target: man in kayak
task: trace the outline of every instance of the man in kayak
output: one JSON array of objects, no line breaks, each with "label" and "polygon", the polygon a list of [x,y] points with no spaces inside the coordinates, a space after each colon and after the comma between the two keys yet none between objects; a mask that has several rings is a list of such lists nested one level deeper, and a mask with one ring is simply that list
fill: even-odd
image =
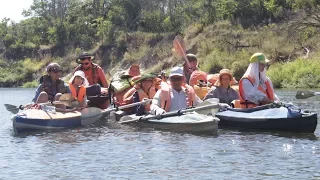
[{"label": "man in kayak", "polygon": [[70,89],[69,88],[60,78],[62,70],[59,64],[55,63],[51,63],[46,67],[47,75],[42,76],[40,79],[40,84],[37,89],[36,92],[35,96],[32,101],[36,103],[36,104],[40,103],[44,103],[49,101],[53,102],[54,101],[58,101],[61,95],[65,93],[70,93]]},{"label": "man in kayak", "polygon": [[[157,90],[154,83],[155,83],[154,78],[155,80],[156,76],[151,74],[145,74],[140,77],[140,78],[136,83],[133,88],[130,89],[124,96],[124,103],[129,104],[143,101],[145,99],[152,99],[155,95],[157,91]],[[134,107],[132,109],[131,113],[138,115],[142,115],[146,112],[150,112],[150,104],[145,104],[147,105],[142,105]]]},{"label": "man in kayak", "polygon": [[[86,52],[85,52],[79,56],[77,60],[78,65],[75,69],[73,73],[73,75],[76,71],[80,70],[84,72],[87,79],[89,83],[89,87],[87,87],[87,95],[93,98],[90,101],[95,103],[92,103],[92,106],[96,106],[102,108],[107,108],[108,104],[108,97],[106,96],[100,96],[108,94],[108,85],[103,69],[98,65],[92,62],[93,58],[95,57]],[[99,96],[99,98],[94,98],[94,96]]]},{"label": "man in kayak", "polygon": [[79,64],[75,69],[73,73],[73,75],[76,71],[81,70],[84,72],[87,79],[89,83],[89,85],[100,84],[101,87],[108,88],[108,84],[103,70],[100,66],[92,62],[92,61],[94,58],[95,57],[86,52],[85,52],[79,56],[77,60],[78,65]]},{"label": "man in kayak", "polygon": [[241,79],[239,83],[240,107],[243,108],[251,108],[256,106],[261,105],[272,103],[276,100],[278,100],[277,96],[275,95],[273,86],[271,81],[266,75],[266,63],[270,61],[268,60],[263,53],[256,53],[251,56],[249,66]]},{"label": "man in kayak", "polygon": [[222,69],[219,74],[218,78],[214,85],[215,85],[215,89],[214,87],[205,97],[204,100],[211,98],[218,98],[220,102],[221,103],[225,103],[229,105],[231,105],[231,102],[234,100],[239,99],[238,92],[232,88],[231,87],[232,83],[233,85],[233,76],[230,70],[228,69]]},{"label": "man in kayak", "polygon": [[188,85],[184,84],[185,80],[183,73],[183,69],[180,67],[175,67],[171,69],[170,75],[169,77],[170,85],[164,84],[163,82],[160,90],[158,90],[154,97],[150,108],[152,113],[157,115],[162,114],[166,112],[178,110],[183,109],[189,107],[196,106],[200,103],[202,102],[198,96],[195,93],[192,87]]},{"label": "man in kayak", "polygon": [[187,54],[186,56],[189,62],[190,67],[187,66],[189,65],[185,62],[183,65],[183,71],[185,78],[185,83],[189,84],[190,77],[192,73],[196,70],[198,70],[198,61],[196,55],[192,54]]}]

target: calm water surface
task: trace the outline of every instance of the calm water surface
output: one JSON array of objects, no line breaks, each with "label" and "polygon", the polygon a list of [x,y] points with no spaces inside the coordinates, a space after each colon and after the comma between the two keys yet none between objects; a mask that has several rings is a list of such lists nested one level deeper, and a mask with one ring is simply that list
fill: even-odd
[{"label": "calm water surface", "polygon": [[[18,105],[28,103],[33,97],[34,89],[0,89],[0,151],[0,179],[116,179],[320,179],[320,135],[319,124],[315,133],[311,135],[302,135],[281,133],[242,132],[231,130],[219,130],[219,136],[203,136],[146,130],[138,131],[127,126],[108,124],[103,122],[87,127],[56,132],[51,132],[14,136],[12,129],[11,114],[4,108],[3,103]],[[295,91],[276,91],[283,101],[291,102],[303,108],[316,112],[320,114],[320,97],[315,97],[305,100],[296,100],[294,97]]]}]

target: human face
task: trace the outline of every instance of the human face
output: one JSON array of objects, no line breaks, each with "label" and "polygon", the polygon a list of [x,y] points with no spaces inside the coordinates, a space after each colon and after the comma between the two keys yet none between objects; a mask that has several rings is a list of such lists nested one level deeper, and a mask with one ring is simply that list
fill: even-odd
[{"label": "human face", "polygon": [[223,74],[220,78],[220,80],[221,86],[226,88],[230,86],[231,79],[230,75],[226,74]]},{"label": "human face", "polygon": [[130,75],[135,76],[139,76],[140,74],[140,69],[138,67],[134,66],[132,67],[131,67],[130,71]]},{"label": "human face", "polygon": [[83,83],[84,79],[82,77],[78,76],[77,75],[74,79],[74,83],[72,83],[78,86],[81,86]]},{"label": "human face", "polygon": [[263,72],[265,70],[266,64],[260,63],[259,64],[259,72]]},{"label": "human face", "polygon": [[152,79],[145,79],[147,80],[143,80],[141,83],[142,88],[146,90],[150,89],[153,83]]},{"label": "human face", "polygon": [[90,58],[86,58],[80,61],[82,62],[78,63],[82,65],[80,66],[82,66],[84,70],[87,70],[91,68],[91,64],[92,62]]},{"label": "human face", "polygon": [[48,73],[52,80],[55,81],[59,79],[61,75],[61,72],[63,71],[59,70],[49,70],[49,72]]},{"label": "human face", "polygon": [[178,91],[180,91],[182,88],[183,83],[184,79],[183,76],[174,76],[170,77],[170,80],[172,88]]},{"label": "human face", "polygon": [[197,61],[191,61],[190,63],[189,61],[190,67],[193,71],[194,70],[197,68]]}]

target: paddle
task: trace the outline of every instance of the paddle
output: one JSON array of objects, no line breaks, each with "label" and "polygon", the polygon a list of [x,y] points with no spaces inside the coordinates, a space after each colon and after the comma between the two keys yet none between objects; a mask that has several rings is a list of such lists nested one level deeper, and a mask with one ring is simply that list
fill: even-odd
[{"label": "paddle", "polygon": [[104,115],[110,113],[110,112],[120,110],[129,108],[134,107],[140,105],[144,105],[151,102],[153,100],[151,99],[147,99],[140,102],[130,104],[121,106],[119,107],[109,109],[105,110],[103,110],[99,108],[94,107],[86,108],[81,111],[81,124],[83,125],[90,124],[100,118]]},{"label": "paddle", "polygon": [[188,68],[191,68],[189,61],[186,56],[186,51],[185,44],[183,38],[179,35],[177,35],[174,40],[173,43],[174,48],[178,55],[182,56],[185,60],[187,64]]},{"label": "paddle", "polygon": [[308,90],[305,90],[301,91],[297,91],[296,96],[297,99],[305,99],[318,95],[320,95],[320,92],[316,92]]},{"label": "paddle", "polygon": [[[10,113],[16,114],[20,111],[18,110],[22,110],[26,108],[27,107],[33,106],[31,105],[33,104],[21,105],[17,106],[17,105],[8,104],[4,104],[5,107],[7,111],[12,112]],[[42,103],[37,104],[40,105],[48,105],[55,104],[53,105],[61,104],[65,105],[69,103],[66,101],[54,101],[51,103],[52,102]]]},{"label": "paddle", "polygon": [[118,123],[122,124],[135,122],[140,121],[146,121],[150,119],[160,119],[168,117],[177,116],[179,116],[185,113],[190,112],[203,110],[208,109],[218,108],[220,107],[219,104],[209,104],[211,105],[206,105],[198,107],[187,109],[183,109],[176,111],[168,112],[161,115],[151,115],[139,117],[135,118],[131,116],[126,116],[122,117]]}]

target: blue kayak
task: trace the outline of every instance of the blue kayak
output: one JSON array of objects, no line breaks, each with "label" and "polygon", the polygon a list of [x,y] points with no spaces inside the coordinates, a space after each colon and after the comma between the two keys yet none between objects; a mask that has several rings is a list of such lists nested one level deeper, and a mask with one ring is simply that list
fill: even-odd
[{"label": "blue kayak", "polygon": [[253,129],[265,131],[279,131],[301,133],[314,133],[317,125],[317,114],[301,110],[295,109],[289,107],[285,107],[271,108],[268,105],[249,109],[237,109],[235,108],[226,110],[226,111],[219,112],[215,115],[220,119],[219,128],[230,128]]}]

